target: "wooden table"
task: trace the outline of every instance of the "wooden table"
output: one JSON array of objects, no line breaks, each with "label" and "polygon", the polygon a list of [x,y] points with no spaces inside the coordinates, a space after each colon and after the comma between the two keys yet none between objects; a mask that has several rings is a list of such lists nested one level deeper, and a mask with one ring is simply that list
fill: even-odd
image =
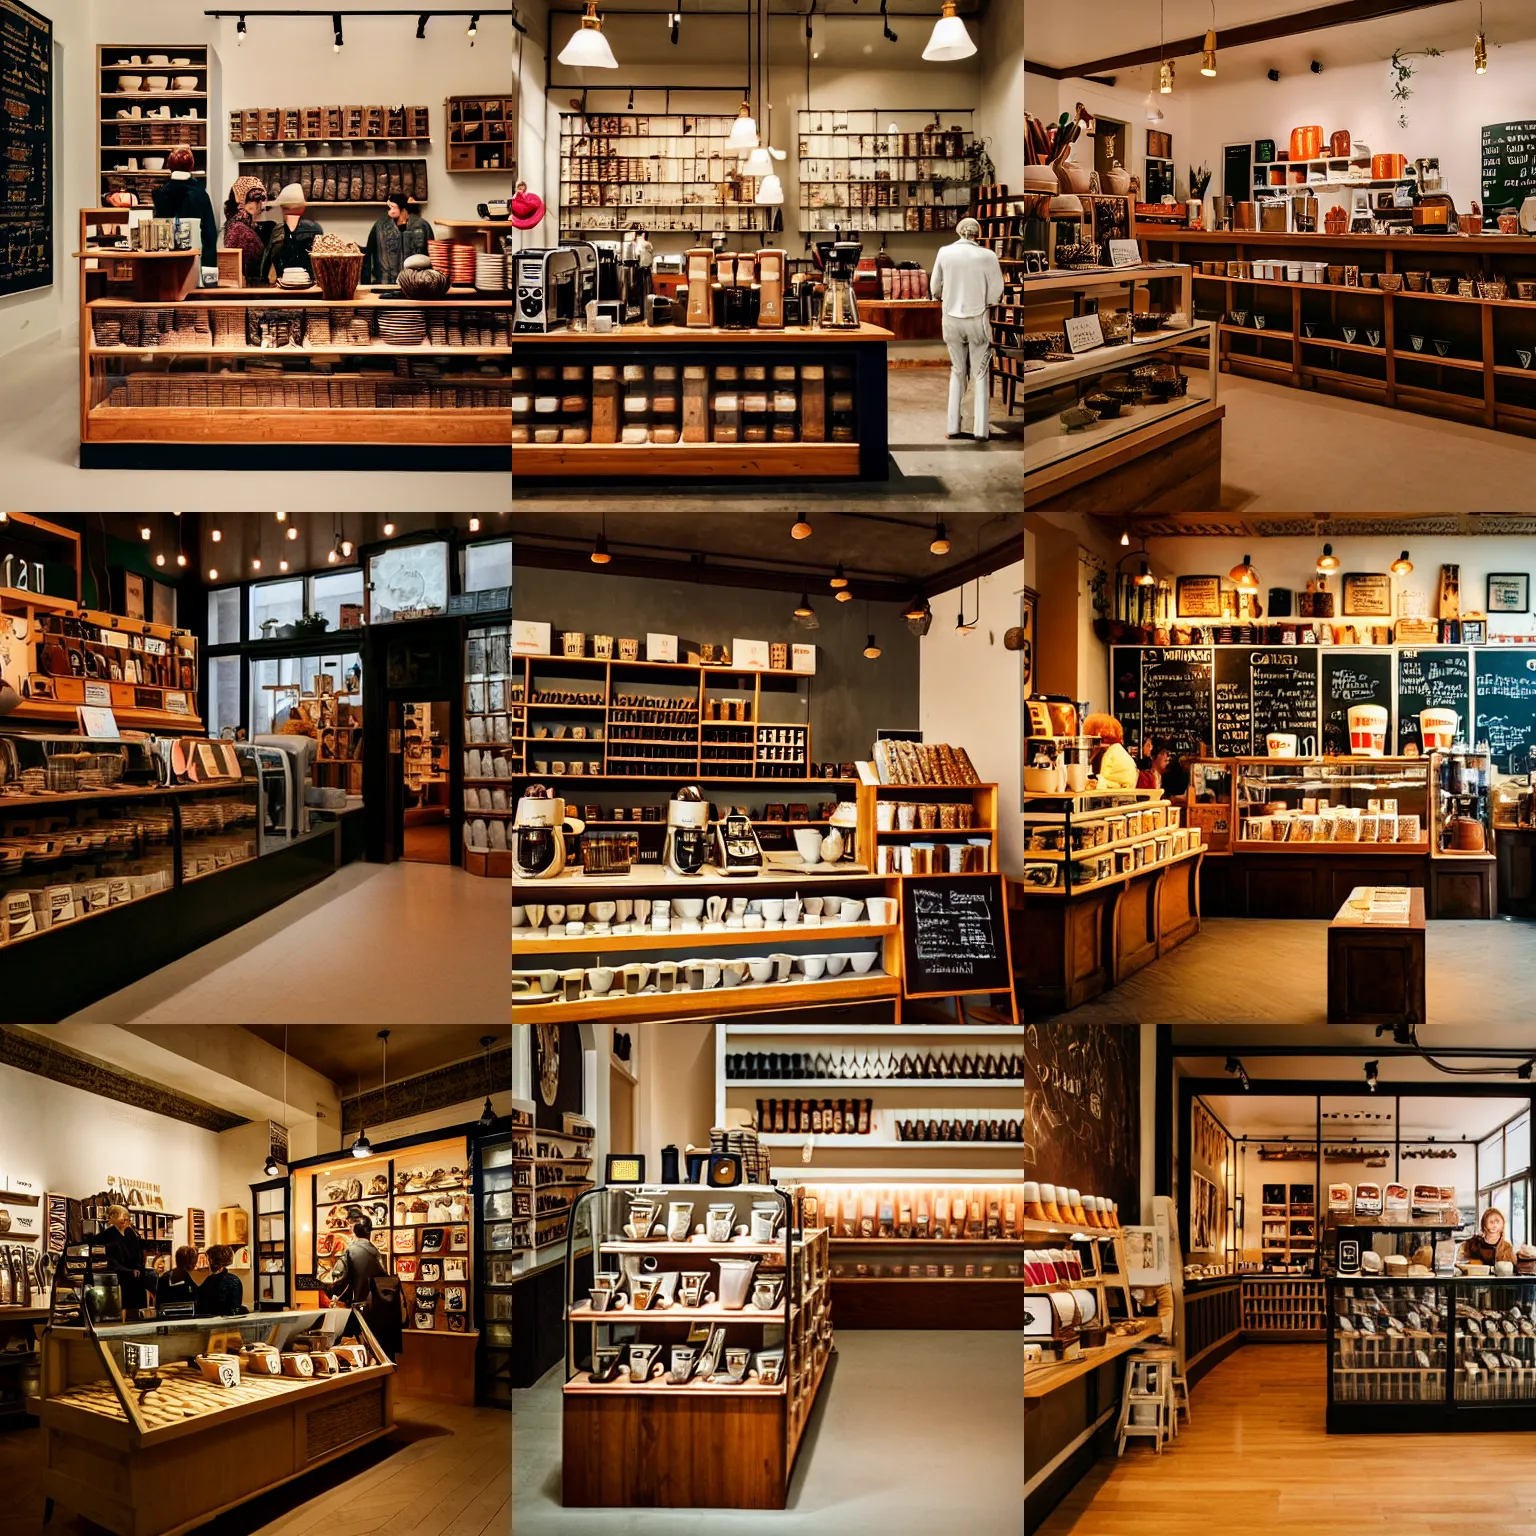
[{"label": "wooden table", "polygon": [[1350,904],[1370,887],[1357,887],[1329,925],[1327,959],[1328,1015],[1330,1023],[1413,1024],[1425,1021],[1425,911],[1423,888],[1410,887],[1407,917],[1394,922],[1367,919],[1366,913]]}]

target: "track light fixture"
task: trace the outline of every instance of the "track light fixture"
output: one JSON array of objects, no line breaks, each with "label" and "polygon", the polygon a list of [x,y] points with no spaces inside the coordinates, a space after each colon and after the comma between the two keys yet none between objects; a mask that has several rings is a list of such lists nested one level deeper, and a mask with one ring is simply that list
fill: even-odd
[{"label": "track light fixture", "polygon": [[679,44],[681,12],[671,12],[668,17],[668,22],[670,42],[674,46]]},{"label": "track light fixture", "polygon": [[881,11],[883,27],[883,35],[886,40],[894,44],[898,41],[898,34],[890,28],[887,11],[888,0],[881,0]]},{"label": "track light fixture", "polygon": [[237,46],[243,46],[247,36],[248,30],[245,16],[242,13],[237,20],[236,35],[237,33]]},{"label": "track light fixture", "polygon": [[342,15],[339,11],[333,14],[333,51],[338,54],[344,46],[344,37]]},{"label": "track light fixture", "polygon": [[812,536],[813,532],[812,526],[803,515],[796,519],[791,529],[791,537],[796,540],[803,540]]},{"label": "track light fixture", "polygon": [[1393,561],[1390,568],[1393,574],[1403,576],[1411,574],[1414,568],[1407,549],[1404,549],[1397,559]]},{"label": "track light fixture", "polygon": [[1369,1061],[1364,1064],[1364,1074],[1368,1089],[1373,1093],[1377,1090],[1379,1075],[1379,1061]]},{"label": "track light fixture", "polygon": [[417,40],[424,40],[426,36],[426,30],[428,22],[430,18],[430,13],[424,12],[419,15],[416,33]]},{"label": "track light fixture", "polygon": [[1324,543],[1322,552],[1317,561],[1316,568],[1320,574],[1327,574],[1338,570],[1341,562],[1333,552],[1331,543]]},{"label": "track light fixture", "polygon": [[951,546],[943,520],[938,520],[935,525],[933,536],[929,548],[931,553],[937,556],[949,554]]},{"label": "track light fixture", "polygon": [[484,1054],[486,1099],[476,1127],[483,1132],[488,1132],[494,1127],[496,1118],[490,1095],[489,1049],[495,1040],[495,1035],[485,1035],[480,1040]]},{"label": "track light fixture", "polygon": [[467,31],[467,35],[470,47],[474,47],[477,39],[479,19],[480,19],[479,13],[473,13],[471,17]]},{"label": "track light fixture", "polygon": [[1227,1056],[1225,1064],[1225,1069],[1228,1074],[1239,1078],[1244,1091],[1251,1091],[1251,1085],[1248,1075],[1240,1060],[1234,1056]]}]

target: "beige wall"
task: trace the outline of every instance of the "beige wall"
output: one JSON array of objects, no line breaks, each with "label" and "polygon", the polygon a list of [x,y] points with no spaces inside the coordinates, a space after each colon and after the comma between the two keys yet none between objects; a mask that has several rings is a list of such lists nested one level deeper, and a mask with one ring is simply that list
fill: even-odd
[{"label": "beige wall", "polygon": [[659,1175],[661,1146],[675,1143],[681,1156],[689,1143],[706,1149],[714,1119],[714,1024],[689,1022],[637,1026],[633,1031],[641,1058],[639,1094],[640,1150],[646,1154],[648,1174]]}]

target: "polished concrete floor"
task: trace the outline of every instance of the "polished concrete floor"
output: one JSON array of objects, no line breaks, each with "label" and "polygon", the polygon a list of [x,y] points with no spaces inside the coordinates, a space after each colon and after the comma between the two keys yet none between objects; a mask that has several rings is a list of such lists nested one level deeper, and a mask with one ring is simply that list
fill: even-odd
[{"label": "polished concrete floor", "polygon": [[1221,511],[1350,513],[1388,509],[1400,512],[1536,511],[1536,439],[1223,373],[1218,391],[1225,406]]},{"label": "polished concrete floor", "polygon": [[[188,1536],[402,1536],[506,1536],[511,1529],[509,1445],[511,1426],[505,1409],[464,1407],[398,1398],[395,1405],[396,1430],[389,1436],[198,1526]],[[34,1427],[0,1434],[0,1484],[5,1490],[0,1512],[0,1536],[103,1536],[103,1528],[61,1508],[44,1527],[43,1430]],[[215,1462],[184,1474],[217,1489],[220,1474]]]},{"label": "polished concrete floor", "polygon": [[568,1510],[560,1507],[560,1420],[562,1371],[558,1366],[528,1391],[514,1392],[513,1527],[518,1536],[776,1536],[786,1532],[928,1536],[963,1532],[970,1536],[1017,1536],[1021,1525],[1023,1423],[1018,1338],[1006,1332],[848,1331],[842,1333],[804,1436],[784,1511],[680,1510]]},{"label": "polished concrete floor", "polygon": [[453,867],[403,862],[386,865],[351,863],[320,884],[206,946],[72,1016],[68,1022],[127,1024],[210,1022],[269,1023],[477,1023],[504,1020],[508,1012],[509,882],[476,877]]},{"label": "polished concrete floor", "polygon": [[[1218,918],[1204,920],[1200,933],[1106,993],[1066,1015],[1076,1022],[1164,1024],[1308,1025],[1327,1024],[1327,921]],[[1529,1023],[1531,1015],[1531,976],[1536,973],[1536,924],[1507,920],[1487,921],[1431,921],[1426,926],[1426,1011],[1428,1024],[1498,1027]]]},{"label": "polished concrete floor", "polygon": [[[1022,412],[1008,418],[995,394],[991,406],[992,439],[986,443],[946,439],[948,367],[891,370],[888,388],[892,478],[884,483],[832,482],[806,484],[796,481],[714,486],[695,494],[672,484],[654,488],[638,482],[623,486],[624,505],[631,510],[661,509],[685,513],[736,509],[788,514],[819,507],[940,514],[961,506],[976,511],[1013,511],[1022,505]],[[557,486],[543,487],[519,481],[514,490],[515,505],[538,511],[591,511],[594,493],[590,487],[577,492]],[[970,398],[968,394],[962,418],[970,424]]]},{"label": "polished concrete floor", "polygon": [[78,465],[80,374],[74,334],[18,349],[4,357],[3,411],[0,415],[0,461],[5,464],[6,506],[39,514],[69,510],[163,511],[170,507],[216,507],[225,512],[270,510],[275,502],[304,505],[291,494],[296,489],[310,498],[308,505],[328,511],[377,511],[381,508],[433,507],[466,512],[505,511],[510,503],[510,465],[507,473],[411,473],[409,453],[380,446],[377,471],[305,472],[301,487],[251,467],[251,455],[230,451],[227,470],[193,471],[82,470]]}]

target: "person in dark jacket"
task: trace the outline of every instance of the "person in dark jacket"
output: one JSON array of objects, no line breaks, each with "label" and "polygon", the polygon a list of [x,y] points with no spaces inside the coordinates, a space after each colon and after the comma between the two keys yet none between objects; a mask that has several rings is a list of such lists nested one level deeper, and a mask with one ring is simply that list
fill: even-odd
[{"label": "person in dark jacket", "polygon": [[[392,1360],[399,1357],[403,1320],[401,1316],[398,1284],[388,1273],[383,1256],[371,1240],[372,1225],[368,1217],[357,1217],[353,1223],[353,1238],[331,1271],[326,1283],[333,1305],[350,1305],[359,1309],[382,1348]],[[376,1277],[386,1281],[384,1287],[374,1287]]]},{"label": "person in dark jacket", "polygon": [[195,1303],[199,1287],[192,1277],[197,1258],[197,1249],[191,1246],[182,1246],[175,1250],[173,1270],[158,1277],[155,1290],[155,1303],[157,1312],[170,1305],[183,1305]]},{"label": "person in dark jacket", "polygon": [[147,1288],[144,1276],[144,1250],[141,1235],[132,1227],[128,1210],[120,1205],[112,1205],[107,1212],[108,1228],[104,1237],[106,1270],[117,1275],[124,1309],[137,1311],[144,1308],[147,1298]]},{"label": "person in dark jacket", "polygon": [[271,224],[263,219],[267,197],[265,185],[257,177],[242,176],[236,179],[224,209],[226,221],[223,236],[225,248],[240,250],[245,286],[255,286],[261,283],[261,268]]},{"label": "person in dark jacket", "polygon": [[154,191],[152,203],[155,218],[197,220],[200,225],[202,247],[200,262],[203,266],[217,266],[218,233],[214,210],[205,187],[193,177],[195,161],[191,150],[182,144],[170,151],[166,162],[171,175]]},{"label": "person in dark jacket", "polygon": [[269,238],[261,267],[261,280],[274,284],[284,270],[293,267],[301,267],[314,276],[309,252],[314,240],[324,230],[320,224],[306,217],[307,199],[298,183],[291,183],[281,189],[276,200],[281,216]]},{"label": "person in dark jacket", "polygon": [[385,215],[376,222],[369,235],[361,281],[366,284],[383,285],[396,283],[406,258],[428,254],[428,242],[435,238],[432,226],[415,212],[410,194],[397,189],[389,194]]},{"label": "person in dark jacket", "polygon": [[198,1317],[226,1317],[244,1314],[247,1310],[243,1304],[243,1290],[239,1279],[227,1271],[234,1252],[228,1245],[215,1245],[206,1250],[211,1273],[198,1289],[193,1314]]}]

